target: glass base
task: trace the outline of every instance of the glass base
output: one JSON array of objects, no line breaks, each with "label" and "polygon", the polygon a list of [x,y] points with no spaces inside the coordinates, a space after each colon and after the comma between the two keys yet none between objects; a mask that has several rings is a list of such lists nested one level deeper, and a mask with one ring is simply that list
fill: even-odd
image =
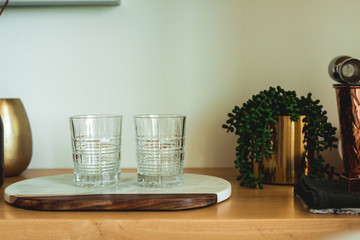
[{"label": "glass base", "polygon": [[164,188],[170,187],[181,186],[183,182],[183,175],[163,176],[155,176],[143,175],[138,173],[137,180],[138,184],[144,187]]},{"label": "glass base", "polygon": [[83,187],[92,187],[96,188],[107,187],[115,185],[119,182],[120,175],[119,173],[115,173],[109,174],[110,173],[106,173],[101,175],[95,174],[97,175],[91,174],[74,174],[74,181],[76,186]]}]

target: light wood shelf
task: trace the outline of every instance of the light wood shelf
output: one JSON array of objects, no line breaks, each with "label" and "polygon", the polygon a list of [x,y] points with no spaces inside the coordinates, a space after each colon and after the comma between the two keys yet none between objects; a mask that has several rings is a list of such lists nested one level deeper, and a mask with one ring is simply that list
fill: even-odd
[{"label": "light wood shelf", "polygon": [[[240,187],[236,178],[238,174],[236,169],[230,168],[215,169],[185,169],[185,172],[210,175],[224,178],[232,184],[232,196],[224,202],[209,207],[183,211],[82,211],[38,211],[28,210],[12,207],[4,202],[4,189],[12,183],[22,180],[35,177],[59,174],[72,173],[70,169],[37,170],[33,169],[27,170],[19,176],[6,178],[1,190],[0,217],[0,233],[1,239],[317,239],[352,230],[360,229],[360,216],[352,215],[326,215],[314,214],[307,212],[293,195],[293,186],[285,186],[265,185],[263,190]],[[135,169],[125,169],[124,172],[133,172]]]}]

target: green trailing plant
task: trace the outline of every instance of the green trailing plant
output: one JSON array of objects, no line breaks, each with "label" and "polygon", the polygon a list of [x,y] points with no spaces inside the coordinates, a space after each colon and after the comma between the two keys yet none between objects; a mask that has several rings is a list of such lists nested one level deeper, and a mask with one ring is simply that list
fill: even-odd
[{"label": "green trailing plant", "polygon": [[325,163],[324,158],[321,153],[328,148],[336,148],[337,137],[335,137],[336,129],[332,124],[328,122],[327,113],[320,104],[320,100],[313,100],[310,92],[306,97],[297,97],[296,91],[286,91],[279,86],[275,88],[271,87],[267,90],[262,91],[244,103],[242,107],[235,106],[231,113],[228,114],[228,120],[221,126],[229,132],[234,132],[238,137],[236,149],[236,154],[235,167],[240,169],[240,174],[238,178],[240,185],[247,185],[253,188],[256,187],[263,188],[262,183],[263,174],[255,177],[253,173],[254,164],[262,162],[263,158],[270,158],[273,153],[273,144],[274,124],[276,124],[279,116],[290,116],[291,121],[296,121],[304,114],[303,122],[305,123],[303,128],[306,158],[310,164],[308,167],[309,171],[309,176],[317,178],[323,178],[326,173],[330,179],[335,175],[334,168]]}]

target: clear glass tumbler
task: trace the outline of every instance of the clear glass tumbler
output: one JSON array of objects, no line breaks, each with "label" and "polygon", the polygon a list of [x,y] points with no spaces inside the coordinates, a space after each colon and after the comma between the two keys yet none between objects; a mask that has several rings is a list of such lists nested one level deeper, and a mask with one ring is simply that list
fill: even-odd
[{"label": "clear glass tumbler", "polygon": [[116,115],[80,115],[70,117],[70,126],[72,141],[72,146],[74,166],[74,181],[77,186],[88,187],[103,187],[117,184],[120,177],[121,141],[122,116]]},{"label": "clear glass tumbler", "polygon": [[181,185],[183,181],[184,142],[185,132],[185,123],[186,117],[181,115],[135,115],[136,141],[136,146],[138,170],[137,179],[138,183],[142,186],[149,187],[168,187]]}]

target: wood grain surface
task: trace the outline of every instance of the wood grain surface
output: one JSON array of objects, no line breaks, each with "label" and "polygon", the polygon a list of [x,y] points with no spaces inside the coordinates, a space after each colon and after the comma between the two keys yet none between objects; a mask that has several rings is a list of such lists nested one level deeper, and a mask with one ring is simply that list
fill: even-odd
[{"label": "wood grain surface", "polygon": [[217,203],[217,194],[92,194],[93,195],[45,196],[11,196],[11,204],[16,207],[35,210],[183,210],[204,207]]},{"label": "wood grain surface", "polygon": [[[27,170],[19,176],[6,178],[0,194],[0,239],[87,239],[155,239],[159,240],[166,239],[202,239],[206,240],[233,239],[264,239],[268,240],[297,239],[303,240],[308,239],[328,239],[333,236],[340,237],[347,233],[354,231],[360,231],[360,216],[356,215],[313,214],[308,212],[293,195],[293,186],[265,185],[263,190],[240,187],[236,178],[238,174],[238,170],[234,168],[208,168],[206,169],[185,169],[185,172],[210,175],[226,179],[232,184],[232,196],[226,201],[207,207],[184,211],[67,211],[34,211],[14,207],[4,202],[4,189],[11,184],[18,181],[31,178],[50,175],[72,173],[72,169]],[[134,168],[130,170],[125,169],[124,171],[135,172]]]}]

